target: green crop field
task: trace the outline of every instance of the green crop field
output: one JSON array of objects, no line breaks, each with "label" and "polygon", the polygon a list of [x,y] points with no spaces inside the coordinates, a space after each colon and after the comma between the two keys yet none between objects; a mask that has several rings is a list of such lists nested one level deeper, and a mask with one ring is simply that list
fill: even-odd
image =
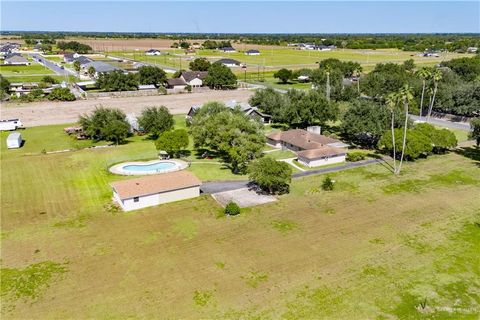
[{"label": "green crop field", "polygon": [[[108,182],[127,178],[110,174],[107,170],[111,164],[126,160],[155,158],[156,151],[146,136],[131,138],[129,143],[115,147],[50,154],[41,152],[91,146],[93,142],[73,140],[62,132],[63,125],[26,128],[22,133],[26,142],[22,149],[5,150],[5,132],[1,132],[2,284],[2,316],[9,319],[86,318],[134,318],[233,319],[453,319],[477,319],[480,312],[480,275],[478,255],[480,248],[480,174],[480,149],[470,147],[445,155],[431,157],[412,163],[406,162],[401,176],[393,176],[387,165],[380,164],[329,174],[336,182],[334,191],[322,191],[321,185],[324,175],[294,179],[289,194],[280,196],[277,202],[246,209],[239,216],[226,218],[221,215],[221,208],[208,194],[192,200],[172,203],[124,214],[111,209],[111,192]],[[201,179],[229,180],[233,176],[213,159],[211,163],[199,163],[190,167]],[[176,116],[177,127],[184,127],[183,116]]]}]

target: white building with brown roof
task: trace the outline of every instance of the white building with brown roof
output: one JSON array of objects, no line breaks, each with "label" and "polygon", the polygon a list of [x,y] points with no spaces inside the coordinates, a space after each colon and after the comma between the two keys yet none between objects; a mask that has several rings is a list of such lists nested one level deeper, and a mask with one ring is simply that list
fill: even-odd
[{"label": "white building with brown roof", "polygon": [[339,140],[328,137],[320,134],[320,128],[316,126],[312,126],[306,130],[296,129],[280,132],[275,132],[267,135],[267,143],[272,146],[278,148],[287,149],[296,153],[298,157],[298,161],[304,165],[309,167],[313,167],[344,162],[346,158],[346,151],[344,148],[348,146]]},{"label": "white building with brown roof", "polygon": [[113,200],[118,203],[124,211],[129,211],[166,203],[188,199],[198,197],[200,194],[201,181],[192,173],[187,171],[177,171],[175,172],[165,173],[133,179],[114,182],[110,184],[113,190]]}]

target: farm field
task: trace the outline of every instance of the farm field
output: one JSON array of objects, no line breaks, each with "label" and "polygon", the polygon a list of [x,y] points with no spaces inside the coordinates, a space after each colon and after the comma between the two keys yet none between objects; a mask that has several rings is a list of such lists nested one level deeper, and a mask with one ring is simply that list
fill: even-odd
[{"label": "farm field", "polygon": [[[130,143],[116,147],[55,154],[24,155],[29,153],[70,148],[76,144],[64,134],[60,125],[25,129],[23,134],[27,142],[20,150],[1,150],[2,264],[2,316],[13,319],[36,318],[151,318],[160,314],[167,318],[254,318],[271,319],[423,318],[476,318],[480,312],[478,256],[480,233],[480,202],[479,149],[466,148],[468,157],[455,153],[406,164],[401,176],[396,177],[382,164],[330,174],[336,182],[335,191],[325,192],[320,187],[323,175],[293,180],[290,194],[280,196],[277,202],[248,209],[235,218],[220,217],[221,207],[210,196],[159,206],[126,214],[109,209],[111,193],[108,183],[125,177],[114,176],[106,171],[110,164],[129,159],[142,159],[155,157],[154,143],[138,136]],[[78,147],[90,146],[89,141],[80,141]]]}]

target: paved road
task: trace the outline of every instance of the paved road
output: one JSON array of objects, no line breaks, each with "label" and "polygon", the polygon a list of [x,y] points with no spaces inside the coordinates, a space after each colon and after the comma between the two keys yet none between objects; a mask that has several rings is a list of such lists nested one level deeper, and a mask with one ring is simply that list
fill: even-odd
[{"label": "paved road", "polygon": [[68,76],[73,74],[69,71],[65,69],[63,69],[53,62],[45,59],[45,58],[38,54],[30,54],[30,56],[41,64],[48,68],[54,72],[59,75]]},{"label": "paved road", "polygon": [[[453,129],[457,129],[461,130],[470,131],[470,126],[468,123],[460,122],[455,122],[447,120],[430,117],[429,123],[439,126],[445,127]],[[410,115],[410,119],[417,120],[426,121],[426,117],[421,117],[414,115]]]},{"label": "paved road", "polygon": [[[332,167],[316,169],[293,174],[292,177],[295,178],[299,178],[307,176],[316,175],[324,173],[335,172],[354,168],[367,166],[378,163],[381,163],[385,160],[379,159],[371,159],[367,160],[349,163],[345,163],[344,165]],[[237,180],[235,181],[227,181],[205,182],[201,187],[202,192],[205,194],[209,194],[221,192],[234,190],[243,188],[248,187],[249,181],[247,180]]]}]

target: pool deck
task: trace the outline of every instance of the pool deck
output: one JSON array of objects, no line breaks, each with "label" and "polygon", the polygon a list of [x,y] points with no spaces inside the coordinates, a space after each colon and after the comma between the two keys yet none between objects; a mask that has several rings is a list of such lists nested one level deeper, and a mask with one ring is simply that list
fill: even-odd
[{"label": "pool deck", "polygon": [[[164,173],[177,171],[185,169],[188,167],[188,163],[182,160],[176,159],[163,160],[155,159],[156,160],[144,161],[138,161],[124,162],[114,165],[108,169],[112,174],[125,175],[147,175],[160,174]],[[122,168],[129,165],[151,165],[159,162],[172,162],[176,164],[176,166],[172,168],[162,170],[140,171],[127,171]]]}]

